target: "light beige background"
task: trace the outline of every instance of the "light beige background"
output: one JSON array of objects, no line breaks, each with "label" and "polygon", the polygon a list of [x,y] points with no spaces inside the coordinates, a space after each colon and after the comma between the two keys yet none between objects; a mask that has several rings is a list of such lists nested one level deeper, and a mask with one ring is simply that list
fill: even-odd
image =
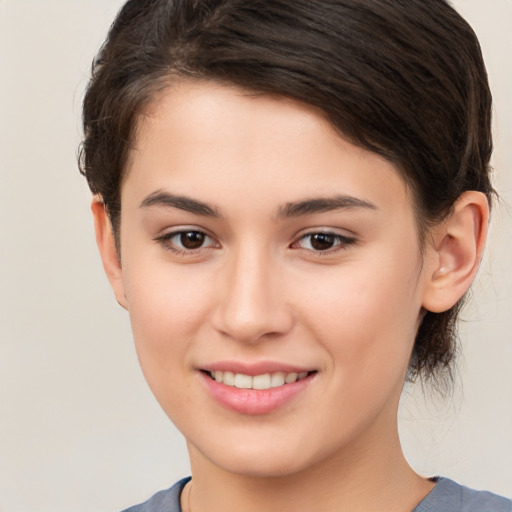
[{"label": "light beige background", "polygon": [[[151,396],[138,369],[126,313],[117,306],[104,277],[93,237],[87,186],[76,170],[75,154],[80,135],[80,102],[92,59],[122,0],[0,0],[0,512],[61,512],[113,511],[140,501],[189,472],[184,443]],[[401,414],[401,426],[406,453],[417,470],[427,475],[443,474],[471,486],[512,495],[512,253],[512,31],[512,2],[508,0],[460,0],[453,2],[478,32],[487,61],[495,99],[496,150],[494,162],[496,182],[505,204],[494,211],[492,238],[463,328],[464,358],[461,362],[461,380],[452,399],[425,404],[419,388],[407,389]]]}]

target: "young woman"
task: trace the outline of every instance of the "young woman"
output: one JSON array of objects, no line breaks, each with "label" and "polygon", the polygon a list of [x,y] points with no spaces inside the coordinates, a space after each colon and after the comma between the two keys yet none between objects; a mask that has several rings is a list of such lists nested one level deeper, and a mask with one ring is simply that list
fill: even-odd
[{"label": "young woman", "polygon": [[397,433],[397,410],[404,380],[449,381],[454,352],[457,316],[462,300],[476,274],[485,242],[493,189],[489,178],[491,98],[478,42],[470,26],[443,0],[271,0],[131,0],[122,8],[95,63],[84,105],[84,139],[80,164],[94,195],[92,207],[100,253],[118,302],[129,311],[139,360],[146,378],[159,403],[187,440],[193,475],[130,511],[243,512],[260,511],[511,511],[512,501],[488,493],[471,491],[446,478],[418,476],[404,458]]}]

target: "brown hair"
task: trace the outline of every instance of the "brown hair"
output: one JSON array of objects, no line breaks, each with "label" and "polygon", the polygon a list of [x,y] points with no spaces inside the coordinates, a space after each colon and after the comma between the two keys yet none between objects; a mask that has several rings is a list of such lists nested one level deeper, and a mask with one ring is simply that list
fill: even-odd
[{"label": "brown hair", "polygon": [[[122,7],[93,66],[92,77],[85,96],[83,110],[84,137],[79,163],[93,193],[101,195],[117,235],[121,214],[120,189],[126,160],[141,109],[174,78],[183,77],[233,84],[257,92],[290,97],[320,109],[345,138],[390,160],[397,168],[413,193],[421,242],[428,228],[448,215],[460,194],[467,190],[482,191],[491,202],[493,191],[489,175],[489,161],[492,150],[491,127],[491,97],[480,47],[473,30],[445,0],[130,0]],[[456,344],[456,324],[462,301],[444,313],[427,312],[418,331],[410,364],[409,379],[450,376]]]}]

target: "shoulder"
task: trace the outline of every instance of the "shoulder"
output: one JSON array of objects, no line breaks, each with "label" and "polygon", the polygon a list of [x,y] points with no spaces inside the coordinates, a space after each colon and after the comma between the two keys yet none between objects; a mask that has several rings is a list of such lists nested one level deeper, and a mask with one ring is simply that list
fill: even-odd
[{"label": "shoulder", "polygon": [[157,493],[144,503],[130,507],[122,512],[182,512],[180,504],[180,496],[183,489],[190,479],[190,477],[179,481],[169,489],[161,491]]},{"label": "shoulder", "polygon": [[415,508],[413,512],[484,512],[512,512],[512,501],[508,499],[486,491],[478,491],[462,486],[447,478],[439,478],[436,485],[429,495]]}]

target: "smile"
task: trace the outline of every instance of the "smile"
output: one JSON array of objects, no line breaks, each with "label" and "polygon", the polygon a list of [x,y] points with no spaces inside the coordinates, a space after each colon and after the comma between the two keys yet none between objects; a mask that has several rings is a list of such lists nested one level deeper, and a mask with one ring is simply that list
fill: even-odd
[{"label": "smile", "polygon": [[[244,369],[223,370],[209,369],[201,371],[202,381],[209,395],[218,403],[229,410],[246,415],[256,415],[267,414],[277,411],[286,405],[304,395],[317,379],[318,371],[292,371],[291,367],[287,372],[282,368],[269,369],[266,363],[266,368],[257,370],[253,367],[244,373],[237,373]],[[266,369],[268,373],[263,373]]]},{"label": "smile", "polygon": [[236,373],[229,371],[212,371],[208,373],[212,379],[227,386],[243,389],[266,390],[292,384],[307,377],[310,372],[293,373],[286,373],[282,372],[268,373],[252,376],[240,373]]}]

